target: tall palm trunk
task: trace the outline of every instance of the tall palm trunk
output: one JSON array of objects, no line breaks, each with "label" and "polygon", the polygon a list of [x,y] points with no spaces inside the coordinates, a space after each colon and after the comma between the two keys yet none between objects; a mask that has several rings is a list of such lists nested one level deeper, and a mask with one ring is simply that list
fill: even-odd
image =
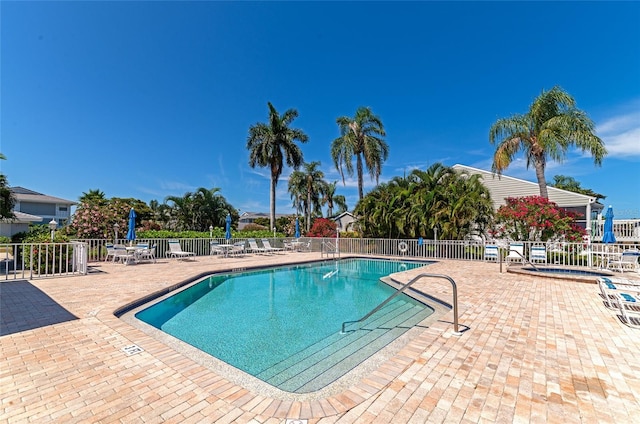
[{"label": "tall palm trunk", "polygon": [[307,192],[307,212],[306,227],[307,233],[310,229],[311,215],[311,189],[312,188],[308,187]]},{"label": "tall palm trunk", "polygon": [[363,200],[363,171],[362,158],[360,154],[356,154],[357,164],[357,168],[358,186],[359,200]]},{"label": "tall palm trunk", "polygon": [[275,221],[276,199],[276,182],[274,177],[272,176],[271,180],[270,191],[270,226],[269,230],[271,231],[275,226]]},{"label": "tall palm trunk", "polygon": [[536,158],[534,161],[534,166],[540,192],[540,196],[544,198],[548,199],[548,193],[547,186],[544,173],[545,166],[544,159],[540,159]]}]

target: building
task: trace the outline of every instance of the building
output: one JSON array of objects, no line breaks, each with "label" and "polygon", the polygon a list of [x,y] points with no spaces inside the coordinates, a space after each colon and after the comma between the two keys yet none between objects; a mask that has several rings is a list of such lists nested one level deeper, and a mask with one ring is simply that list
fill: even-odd
[{"label": "building", "polygon": [[[463,165],[457,164],[451,167],[458,171],[465,171],[470,174],[479,174],[482,178],[482,182],[489,190],[495,211],[507,202],[504,200],[508,197],[515,197],[536,196],[540,194],[539,187],[537,183],[507,176],[503,174],[499,176],[495,173]],[[556,188],[549,186],[548,188],[549,200],[554,202],[560,207],[569,211],[579,213],[583,217],[576,222],[593,234],[597,233],[596,223],[598,222],[598,217],[602,212],[604,205],[598,203],[596,198],[582,194]]]},{"label": "building", "polygon": [[[238,230],[242,230],[246,225],[254,223],[256,219],[261,218],[266,218],[268,221],[270,218],[270,213],[252,212],[244,212],[239,216]],[[275,214],[275,219],[283,217],[290,217],[294,215],[290,214]]]},{"label": "building", "polygon": [[341,231],[347,232],[354,231],[353,226],[356,220],[354,215],[347,211],[336,216],[331,218],[337,224],[337,228]]},{"label": "building", "polygon": [[15,218],[0,223],[0,235],[9,237],[19,232],[27,231],[29,224],[47,224],[53,220],[57,222],[59,227],[65,225],[69,222],[71,215],[71,208],[76,202],[63,199],[43,194],[21,187],[12,187],[10,189],[16,199],[14,210]]}]

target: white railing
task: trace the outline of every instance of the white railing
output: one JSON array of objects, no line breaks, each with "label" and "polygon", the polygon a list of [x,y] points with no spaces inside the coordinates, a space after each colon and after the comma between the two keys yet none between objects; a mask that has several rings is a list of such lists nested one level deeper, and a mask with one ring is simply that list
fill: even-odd
[{"label": "white railing", "polygon": [[[613,232],[617,242],[640,242],[640,219],[614,219],[613,224]],[[604,221],[596,221],[594,227],[592,237],[594,241],[601,241],[604,231]]]},{"label": "white railing", "polygon": [[18,243],[0,245],[0,276],[6,280],[13,279],[24,279],[76,275],[83,275],[87,273],[88,257],[88,243],[74,241],[67,243]]},{"label": "white railing", "polygon": [[[107,252],[105,247],[108,240],[100,239],[76,240],[68,243],[40,243],[0,244],[0,278],[9,279],[37,278],[87,274],[87,263],[104,260]],[[433,240],[398,239],[312,238],[302,238],[304,242],[310,241],[310,251],[322,253],[323,247],[330,243],[342,254],[368,255],[419,260],[430,260],[449,259],[475,261],[485,261],[485,244],[471,241]],[[638,249],[640,244],[620,243],[605,245],[597,242],[593,244],[556,242],[550,243],[524,242],[523,256],[529,259],[531,246],[546,246],[547,264],[574,267],[600,267],[605,259],[619,254],[623,251],[632,248]],[[183,250],[193,252],[198,256],[210,256],[210,243],[214,240],[220,243],[244,241],[247,239],[224,239],[194,238],[179,240]],[[156,246],[156,257],[165,257],[168,250],[168,239],[140,239],[135,242],[145,242],[152,246]],[[509,243],[505,241],[494,242],[498,246],[502,258],[506,257],[509,249]],[[283,247],[285,238],[270,238],[273,247]],[[122,244],[128,244],[126,240],[118,240]]]}]

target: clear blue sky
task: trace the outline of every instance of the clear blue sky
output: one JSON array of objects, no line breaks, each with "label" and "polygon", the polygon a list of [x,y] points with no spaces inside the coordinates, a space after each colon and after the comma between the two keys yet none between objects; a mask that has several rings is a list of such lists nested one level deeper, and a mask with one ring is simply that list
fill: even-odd
[{"label": "clear blue sky", "polygon": [[[546,173],[548,182],[558,173],[576,178],[583,186],[608,196],[604,203],[613,205],[618,218],[640,216],[640,3],[636,2],[344,2],[1,2],[1,151],[7,158],[0,165],[10,184],[71,200],[94,188],[109,196],[163,201],[167,195],[183,195],[200,187],[218,187],[229,202],[242,211],[269,211],[269,169],[249,168],[246,141],[250,125],[268,120],[268,100],[281,112],[294,107],[300,114],[292,126],[307,132],[310,141],[302,146],[306,162],[319,161],[328,181],[341,180],[330,158],[330,144],[338,135],[337,116],[353,116],[358,106],[370,106],[385,125],[390,154],[382,169],[381,182],[437,162],[490,169],[494,147],[488,142],[488,129],[496,119],[525,111],[540,91],[559,85],[570,93],[593,120],[610,153],[599,168],[579,152],[571,152],[563,164],[549,163]],[[291,169],[285,169],[278,185],[277,213],[293,213],[286,185]],[[535,174],[520,157],[504,174],[535,182]],[[351,210],[358,199],[354,177],[338,185],[337,193],[345,195]],[[365,193],[375,185],[367,175]]]}]

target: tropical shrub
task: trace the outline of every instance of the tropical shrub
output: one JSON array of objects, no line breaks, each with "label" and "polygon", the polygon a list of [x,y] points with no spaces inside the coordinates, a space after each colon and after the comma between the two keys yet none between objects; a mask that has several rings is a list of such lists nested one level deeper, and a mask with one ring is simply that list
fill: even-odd
[{"label": "tropical shrub", "polygon": [[268,230],[268,223],[267,221],[267,226],[255,223],[250,223],[244,226],[244,227],[241,231],[243,232]]},{"label": "tropical shrub", "polygon": [[541,196],[530,196],[526,197],[511,197],[506,199],[506,203],[497,210],[495,227],[489,233],[496,238],[505,238],[520,241],[534,241],[563,240],[571,242],[579,242],[587,232],[576,224],[576,220],[581,215],[566,210],[557,206],[557,204]]},{"label": "tropical shrub", "polygon": [[316,218],[313,223],[307,235],[309,237],[336,237],[337,225],[335,222],[326,218]]},{"label": "tropical shrub", "polygon": [[481,233],[488,227],[493,215],[493,207],[488,189],[482,183],[479,176],[456,171],[452,168],[436,163],[426,171],[415,170],[405,177],[395,177],[388,182],[379,185],[362,199],[356,206],[354,214],[358,216],[358,226],[364,237],[381,238],[413,238],[422,237],[433,239],[436,228],[440,239],[459,240],[474,232]]}]

